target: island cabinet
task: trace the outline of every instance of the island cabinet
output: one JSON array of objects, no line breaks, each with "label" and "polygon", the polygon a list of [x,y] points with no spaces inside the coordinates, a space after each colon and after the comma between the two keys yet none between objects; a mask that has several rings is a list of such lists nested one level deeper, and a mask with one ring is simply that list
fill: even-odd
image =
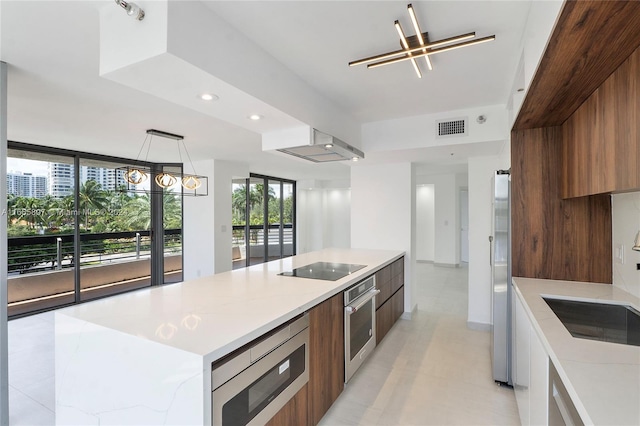
[{"label": "island cabinet", "polygon": [[305,384],[303,388],[283,407],[266,423],[266,426],[297,425],[306,425],[308,417],[308,384]]},{"label": "island cabinet", "polygon": [[341,292],[311,309],[309,313],[310,326],[309,359],[308,406],[308,415],[307,424],[316,425],[338,397],[344,389],[344,312],[343,293]]},{"label": "island cabinet", "polygon": [[385,336],[404,311],[404,258],[403,256],[376,273],[376,288],[381,291],[376,298],[376,343],[378,344]]}]

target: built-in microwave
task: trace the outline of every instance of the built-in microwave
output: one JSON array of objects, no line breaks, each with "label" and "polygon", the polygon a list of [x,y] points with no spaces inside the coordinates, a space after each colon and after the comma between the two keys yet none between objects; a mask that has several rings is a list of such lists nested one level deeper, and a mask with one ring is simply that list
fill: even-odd
[{"label": "built-in microwave", "polygon": [[274,331],[266,338],[213,366],[212,373],[212,412],[213,426],[222,426],[255,425],[264,424],[269,420],[308,382],[309,356],[308,351],[309,333],[308,326],[309,322],[308,315],[306,314],[296,320]]}]

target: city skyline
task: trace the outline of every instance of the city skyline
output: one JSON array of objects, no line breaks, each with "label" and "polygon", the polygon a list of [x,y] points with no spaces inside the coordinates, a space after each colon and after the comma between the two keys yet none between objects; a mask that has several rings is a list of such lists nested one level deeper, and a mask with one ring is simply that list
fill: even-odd
[{"label": "city skyline", "polygon": [[[49,194],[55,198],[62,198],[73,193],[74,183],[74,164],[23,159],[7,158],[7,193],[17,196],[41,198]],[[97,181],[104,190],[115,190],[118,186],[126,183],[122,172],[117,172],[110,168],[80,165],[80,182],[84,183],[90,180]]]}]

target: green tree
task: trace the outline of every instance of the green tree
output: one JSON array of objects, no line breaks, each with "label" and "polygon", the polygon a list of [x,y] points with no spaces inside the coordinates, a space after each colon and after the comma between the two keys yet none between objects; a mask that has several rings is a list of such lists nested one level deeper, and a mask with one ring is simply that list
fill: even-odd
[{"label": "green tree", "polygon": [[180,196],[175,194],[170,191],[164,190],[163,193],[163,199],[164,229],[179,229],[182,225],[182,200]]},{"label": "green tree", "polygon": [[108,198],[106,193],[98,182],[94,180],[88,180],[81,185],[79,193],[79,202],[80,212],[84,218],[85,229],[89,229],[90,219],[94,216],[92,210],[104,210],[108,202]]},{"label": "green tree", "polygon": [[35,229],[37,223],[42,220],[37,216],[41,216],[42,207],[40,202],[37,198],[27,197],[17,197],[14,204],[15,216],[15,222],[25,221],[30,229]]}]

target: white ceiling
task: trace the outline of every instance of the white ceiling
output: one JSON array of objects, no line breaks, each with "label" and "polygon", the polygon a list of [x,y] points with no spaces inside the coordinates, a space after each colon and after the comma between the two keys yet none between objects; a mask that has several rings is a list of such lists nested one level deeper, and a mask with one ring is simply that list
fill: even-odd
[{"label": "white ceiling", "polygon": [[[432,56],[435,69],[418,80],[409,62],[369,70],[364,67],[347,67],[349,61],[399,48],[392,21],[399,18],[408,34],[413,34],[404,1],[214,1],[206,2],[210,8],[319,92],[363,122],[505,103],[518,60],[517,54],[530,1],[412,1],[423,31],[428,31],[432,41],[475,30],[479,37],[496,34],[496,41]],[[99,9],[105,7],[117,7],[111,0],[89,1],[4,1],[0,2],[1,59],[9,64],[9,102],[8,133],[11,140],[133,158],[138,154],[146,128],[156,128],[185,135],[192,158],[212,158],[248,162],[255,172],[297,179],[348,178],[350,164],[314,164],[261,151],[261,134],[225,122],[99,77]],[[478,153],[479,146],[455,150],[458,162]],[[432,161],[441,161],[451,153],[442,149],[427,157]],[[163,161],[174,151],[172,145],[151,160]],[[482,147],[490,153],[497,148],[495,143]]]}]

